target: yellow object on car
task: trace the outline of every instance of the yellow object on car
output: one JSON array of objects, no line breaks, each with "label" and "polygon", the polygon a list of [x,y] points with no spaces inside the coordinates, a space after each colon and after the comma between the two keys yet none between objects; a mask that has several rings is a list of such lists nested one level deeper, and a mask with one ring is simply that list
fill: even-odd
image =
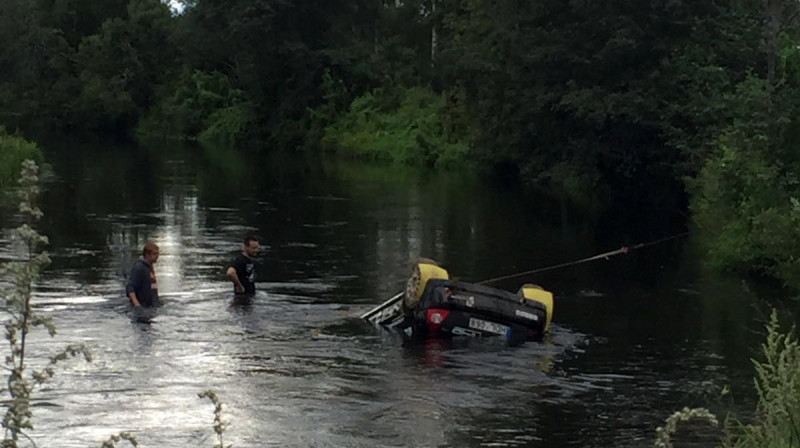
[{"label": "yellow object on car", "polygon": [[544,305],[546,310],[546,323],[544,329],[546,333],[549,329],[550,323],[552,319],[554,303],[552,293],[535,284],[524,284],[517,293],[528,300],[538,302]]}]

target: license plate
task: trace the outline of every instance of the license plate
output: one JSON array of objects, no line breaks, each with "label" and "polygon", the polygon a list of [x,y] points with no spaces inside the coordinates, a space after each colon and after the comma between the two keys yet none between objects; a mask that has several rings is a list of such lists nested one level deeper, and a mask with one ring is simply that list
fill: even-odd
[{"label": "license plate", "polygon": [[483,320],[474,318],[470,318],[469,325],[470,328],[476,329],[500,335],[506,335],[510,328],[506,326]]}]

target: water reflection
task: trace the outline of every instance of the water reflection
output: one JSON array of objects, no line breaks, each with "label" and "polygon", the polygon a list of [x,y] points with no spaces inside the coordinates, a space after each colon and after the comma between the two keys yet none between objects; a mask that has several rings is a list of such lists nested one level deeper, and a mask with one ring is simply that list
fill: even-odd
[{"label": "water reflection", "polygon": [[131,346],[131,350],[144,355],[151,353],[154,337],[158,337],[153,333],[157,333],[157,329],[153,328],[154,311],[150,310],[144,310],[138,309],[131,312],[131,339],[136,342]]},{"label": "water reflection", "polygon": [[[552,337],[545,343],[511,348],[496,340],[434,340],[406,346],[400,336],[371,328],[356,316],[401,289],[411,260],[421,255],[437,259],[456,277],[477,280],[581,258],[618,247],[625,240],[665,235],[664,219],[652,227],[618,229],[619,216],[611,220],[575,209],[562,197],[494,185],[471,175],[378,167],[281,155],[253,158],[225,148],[152,148],[74,147],[50,154],[57,177],[45,191],[43,232],[51,236],[54,264],[37,288],[40,310],[52,316],[61,330],[55,340],[36,338],[32,344],[31,362],[45,360],[50,350],[75,341],[90,345],[98,357],[93,365],[67,365],[40,398],[62,407],[36,409],[34,438],[41,446],[94,446],[112,432],[134,429],[145,447],[211,446],[213,409],[195,394],[214,388],[226,405],[225,414],[231,425],[225,440],[237,447],[290,446],[644,446],[665,417],[683,405],[702,404],[725,383],[742,390],[751,386],[749,363],[743,358],[758,342],[740,329],[755,326],[748,292],[699,270],[684,243],[664,245],[615,259],[503,282],[499,286],[513,291],[528,280],[543,284],[557,293]],[[165,306],[140,323],[123,294],[125,275],[148,238],[160,245],[162,254],[156,268]],[[249,232],[259,233],[264,250],[255,297],[235,297],[223,272]],[[0,235],[0,255],[16,251],[6,229]]]}]

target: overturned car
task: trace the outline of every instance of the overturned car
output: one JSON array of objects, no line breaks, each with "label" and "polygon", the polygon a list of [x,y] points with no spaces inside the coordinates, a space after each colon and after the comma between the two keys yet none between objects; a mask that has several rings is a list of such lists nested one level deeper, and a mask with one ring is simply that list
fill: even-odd
[{"label": "overturned car", "polygon": [[522,286],[516,294],[487,286],[450,279],[447,271],[431,260],[421,259],[413,267],[404,292],[397,295],[361,316],[376,325],[399,330],[411,337],[440,336],[499,336],[513,344],[529,341],[540,341],[548,331],[553,311],[553,294],[536,285],[528,284]]}]

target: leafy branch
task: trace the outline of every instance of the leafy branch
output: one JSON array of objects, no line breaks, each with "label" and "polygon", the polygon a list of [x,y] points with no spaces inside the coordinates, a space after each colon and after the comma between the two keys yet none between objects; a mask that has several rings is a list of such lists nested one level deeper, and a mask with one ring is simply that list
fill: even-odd
[{"label": "leafy branch", "polygon": [[215,406],[215,414],[213,429],[217,436],[218,442],[213,446],[216,448],[229,448],[233,445],[224,445],[223,436],[226,426],[222,419],[222,408],[223,404],[220,402],[215,392],[211,390],[198,394],[198,398],[208,398]]}]

